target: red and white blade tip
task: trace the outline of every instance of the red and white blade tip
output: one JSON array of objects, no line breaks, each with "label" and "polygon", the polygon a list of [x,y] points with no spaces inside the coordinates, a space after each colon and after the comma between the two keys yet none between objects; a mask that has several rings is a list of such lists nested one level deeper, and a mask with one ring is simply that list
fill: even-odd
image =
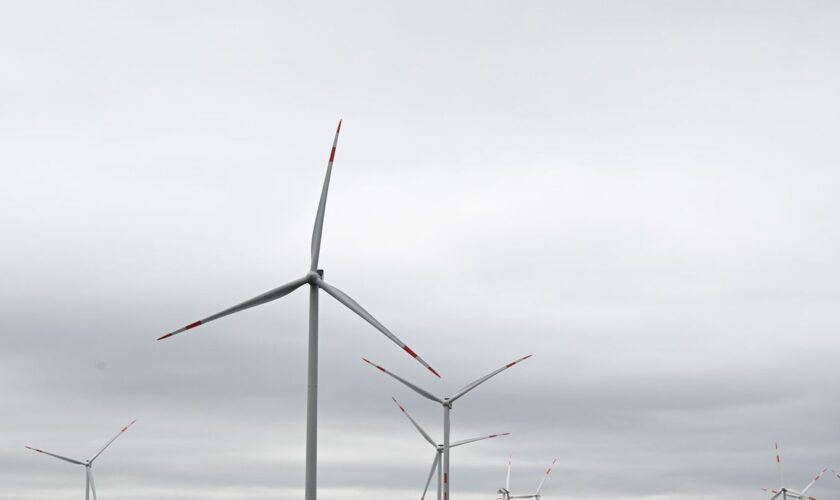
[{"label": "red and white blade tip", "polygon": [[44,453],[43,450],[42,450],[28,446],[25,446],[25,448],[32,450],[37,452]]},{"label": "red and white blade tip", "polygon": [[337,128],[336,132],[337,134],[341,131],[340,130],[342,123],[342,121],[344,120],[340,119]]},{"label": "red and white blade tip", "polygon": [[510,435],[510,433],[500,433],[502,434],[497,434],[489,435],[488,438],[494,438],[496,437]]},{"label": "red and white blade tip", "polygon": [[365,362],[373,366],[381,371],[386,372],[387,374],[387,370],[383,368],[383,367],[372,362],[365,358],[362,358]]},{"label": "red and white blade tip", "polygon": [[123,428],[120,432],[124,432],[135,423],[136,423],[137,420],[136,419],[134,420]]},{"label": "red and white blade tip", "polygon": [[533,356],[530,354],[526,356],[510,363],[506,365],[506,369],[507,368],[511,367],[518,363],[523,361]]},{"label": "red and white blade tip", "polygon": [[397,405],[401,410],[401,411],[405,412],[406,411],[402,405],[392,396],[392,399]]},{"label": "red and white blade tip", "polygon": [[424,361],[418,357],[417,353],[412,350],[411,348],[404,344],[403,349],[411,356],[422,364],[432,373],[439,378],[441,378],[440,374]]},{"label": "red and white blade tip", "polygon": [[189,324],[182,328],[178,330],[171,332],[160,337],[156,340],[162,340],[182,332],[196,327],[202,325],[202,321],[199,320]]}]

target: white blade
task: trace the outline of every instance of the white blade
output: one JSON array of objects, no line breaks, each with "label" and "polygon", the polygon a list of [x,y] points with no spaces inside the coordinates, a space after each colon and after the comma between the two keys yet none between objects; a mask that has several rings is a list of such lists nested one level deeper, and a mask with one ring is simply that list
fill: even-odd
[{"label": "white blade", "polygon": [[395,379],[399,381],[419,394],[424,397],[433,401],[443,404],[443,400],[437,397],[425,390],[390,372],[381,366],[374,363],[365,358],[362,358],[365,362],[385,373]]},{"label": "white blade", "polygon": [[109,446],[123,433],[137,421],[133,419],[133,421],[123,428],[98,451],[89,461],[89,463],[93,463],[102,453]]},{"label": "white blade", "polygon": [[420,500],[424,500],[426,494],[431,480],[433,476],[439,460],[440,460],[440,454],[435,451],[435,458],[432,464],[432,466],[424,488],[423,493]]},{"label": "white blade", "polygon": [[419,362],[435,375],[439,377],[441,376],[410,348],[392,333],[354,300],[343,292],[319,278],[315,281],[317,285],[341,303],[357,314],[368,322]]},{"label": "white blade", "polygon": [[318,266],[326,204],[333,163],[336,151],[337,143],[342,122],[340,119],[336,132],[330,155],[323,185],[317,213],[312,235],[311,246],[311,262],[310,271],[316,271]]},{"label": "white blade", "polygon": [[420,433],[433,447],[437,448],[437,444],[420,425],[416,422],[399,402],[392,396],[392,399]]},{"label": "white blade", "polygon": [[70,463],[81,465],[85,465],[84,462],[69,458],[58,455],[44,451],[40,449],[34,448],[28,446],[24,446],[28,449],[44,454],[51,456]]},{"label": "white blade", "polygon": [[467,385],[450,398],[450,403],[456,400],[499,373],[531,357],[531,354],[510,363],[475,381]]},{"label": "white blade", "polygon": [[552,463],[547,470],[540,483],[536,491],[535,495],[539,495],[544,484],[546,480],[550,474],[553,466],[556,462],[557,459],[555,458]]},{"label": "white blade", "polygon": [[507,472],[507,475],[505,485],[505,489],[508,493],[510,490],[510,479],[511,467],[512,457],[509,457]]},{"label": "white blade", "polygon": [[93,500],[97,500],[97,496],[96,494],[94,478],[92,472],[91,468],[87,468],[88,474],[89,476],[90,488],[93,495]]},{"label": "white blade", "polygon": [[780,449],[778,444],[776,441],[775,445],[776,451],[776,458],[778,470],[779,480],[780,484],[780,488],[784,488],[784,484],[783,479],[781,462],[780,455]]},{"label": "white blade", "polygon": [[450,443],[450,448],[455,447],[474,442],[508,435],[511,433],[502,433],[500,434],[496,434],[485,436],[467,439]]},{"label": "white blade", "polygon": [[801,495],[805,495],[808,490],[817,482],[828,469],[826,469],[828,468],[824,469],[801,491]]},{"label": "white blade", "polygon": [[157,340],[165,339],[209,322],[244,310],[253,307],[278,299],[290,293],[304,284],[309,280],[304,277],[271,290],[251,299],[195,322],[177,330],[161,336]]}]

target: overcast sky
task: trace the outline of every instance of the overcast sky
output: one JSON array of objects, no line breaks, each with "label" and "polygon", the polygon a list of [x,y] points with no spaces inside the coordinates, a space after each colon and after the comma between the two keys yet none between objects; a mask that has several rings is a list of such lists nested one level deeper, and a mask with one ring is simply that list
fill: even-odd
[{"label": "overcast sky", "polygon": [[[502,431],[513,435],[453,450],[452,493],[459,500],[493,499],[513,455],[513,492],[531,493],[551,459],[560,457],[543,497],[633,500],[767,499],[761,488],[778,486],[772,443],[781,442],[787,486],[799,489],[823,467],[840,468],[840,324],[840,169],[840,3],[828,1],[622,2],[194,2],[7,2],[0,5],[0,388],[0,500],[81,499],[85,478],[82,469],[24,449],[25,444],[83,460],[133,418],[139,421],[99,459],[94,469],[101,498],[131,500],[255,500],[303,497],[307,291],[157,343],[162,334],[300,276],[308,269],[310,235],[335,124],[344,119],[328,203],[321,261],[328,280],[350,294],[443,374],[438,381],[375,330],[325,294],[321,298],[320,499],[417,499],[434,453],[389,400],[395,395],[434,437],[442,434],[440,409],[360,361],[363,355],[441,395],[521,356],[535,355],[460,400],[453,414],[453,440]],[[840,497],[840,479],[826,475],[811,492],[822,500]]]}]

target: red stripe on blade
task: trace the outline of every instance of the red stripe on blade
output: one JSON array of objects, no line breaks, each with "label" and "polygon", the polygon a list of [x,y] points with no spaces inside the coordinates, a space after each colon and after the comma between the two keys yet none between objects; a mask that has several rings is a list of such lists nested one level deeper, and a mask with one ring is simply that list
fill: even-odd
[{"label": "red stripe on blade", "polygon": [[170,337],[175,334],[173,333],[169,333],[167,334],[162,336],[157,339],[158,340],[166,339],[166,338]]},{"label": "red stripe on blade", "polygon": [[336,149],[334,146],[331,150],[330,156],[329,159],[330,162],[333,162],[334,160]]},{"label": "red stripe on blade", "polygon": [[428,367],[429,372],[430,371],[439,378],[441,378],[441,377],[438,372],[431,367]]},{"label": "red stripe on blade", "polygon": [[341,131],[340,130],[342,123],[343,120],[340,119],[336,132],[337,134]]},{"label": "red stripe on blade", "polygon": [[408,346],[404,346],[403,349],[410,355],[415,358],[417,358],[417,354],[409,347]]},{"label": "red stripe on blade", "polygon": [[190,324],[185,327],[186,330],[202,325],[202,321],[199,320]]}]

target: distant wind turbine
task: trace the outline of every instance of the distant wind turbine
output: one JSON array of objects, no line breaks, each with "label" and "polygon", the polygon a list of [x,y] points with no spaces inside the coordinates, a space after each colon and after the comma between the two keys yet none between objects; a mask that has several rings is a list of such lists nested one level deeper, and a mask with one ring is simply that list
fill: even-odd
[{"label": "distant wind turbine", "polygon": [[774,500],[781,497],[784,500],[790,499],[803,500],[816,500],[814,497],[806,496],[807,491],[817,482],[828,469],[824,469],[807,485],[800,491],[793,490],[785,487],[782,471],[782,467],[780,455],[780,449],[778,443],[775,444],[776,452],[776,459],[780,484],[780,488],[776,490],[772,490],[764,488],[763,491],[769,492],[774,494],[770,500]]},{"label": "distant wind turbine", "polygon": [[[442,486],[441,457],[443,453],[443,445],[435,442],[430,436],[410,415],[405,409],[396,399],[392,397],[393,400],[427,442],[428,442],[434,447],[436,452],[429,475],[420,500],[424,500],[431,480],[437,470],[437,499],[441,500],[442,496]],[[448,446],[451,448],[483,440],[509,435],[511,433],[500,433],[463,440],[452,443]]]},{"label": "distant wind turbine", "polygon": [[82,461],[47,452],[37,448],[26,446],[26,448],[40,453],[45,454],[76,465],[81,465],[85,467],[86,481],[86,500],[89,500],[91,491],[94,499],[97,500],[94,480],[92,472],[92,466],[94,462],[105,450],[110,445],[123,433],[132,425],[137,421],[135,420],[126,426],[115,436],[110,440],[94,455],[90,459]]},{"label": "distant wind turbine", "polygon": [[557,459],[555,458],[552,462],[548,469],[547,469],[534,494],[526,495],[511,495],[510,490],[511,461],[509,458],[505,487],[500,489],[498,493],[502,495],[502,500],[507,500],[521,498],[533,498],[538,500],[541,499],[541,490],[546,480],[550,474],[554,464],[555,464]]},{"label": "distant wind turbine", "polygon": [[510,363],[467,385],[450,397],[440,398],[402,378],[375,364],[368,360],[363,358],[365,362],[375,367],[408,387],[420,395],[430,400],[441,404],[443,408],[443,422],[444,432],[443,455],[443,494],[444,500],[449,500],[450,479],[449,466],[449,451],[451,447],[450,440],[450,411],[454,402],[483,383],[499,373],[531,357],[531,354]]},{"label": "distant wind turbine", "polygon": [[341,125],[339,121],[329,158],[311,241],[311,262],[309,270],[305,276],[273,289],[251,299],[195,322],[189,324],[184,327],[162,336],[158,340],[164,339],[220,318],[281,298],[305,284],[309,285],[309,322],[307,388],[306,457],[305,500],[317,500],[317,408],[318,360],[318,308],[319,288],[323,290],[368,322],[439,378],[441,376],[419,356],[348,295],[323,280],[323,271],[318,266],[326,204],[332,168]]}]

